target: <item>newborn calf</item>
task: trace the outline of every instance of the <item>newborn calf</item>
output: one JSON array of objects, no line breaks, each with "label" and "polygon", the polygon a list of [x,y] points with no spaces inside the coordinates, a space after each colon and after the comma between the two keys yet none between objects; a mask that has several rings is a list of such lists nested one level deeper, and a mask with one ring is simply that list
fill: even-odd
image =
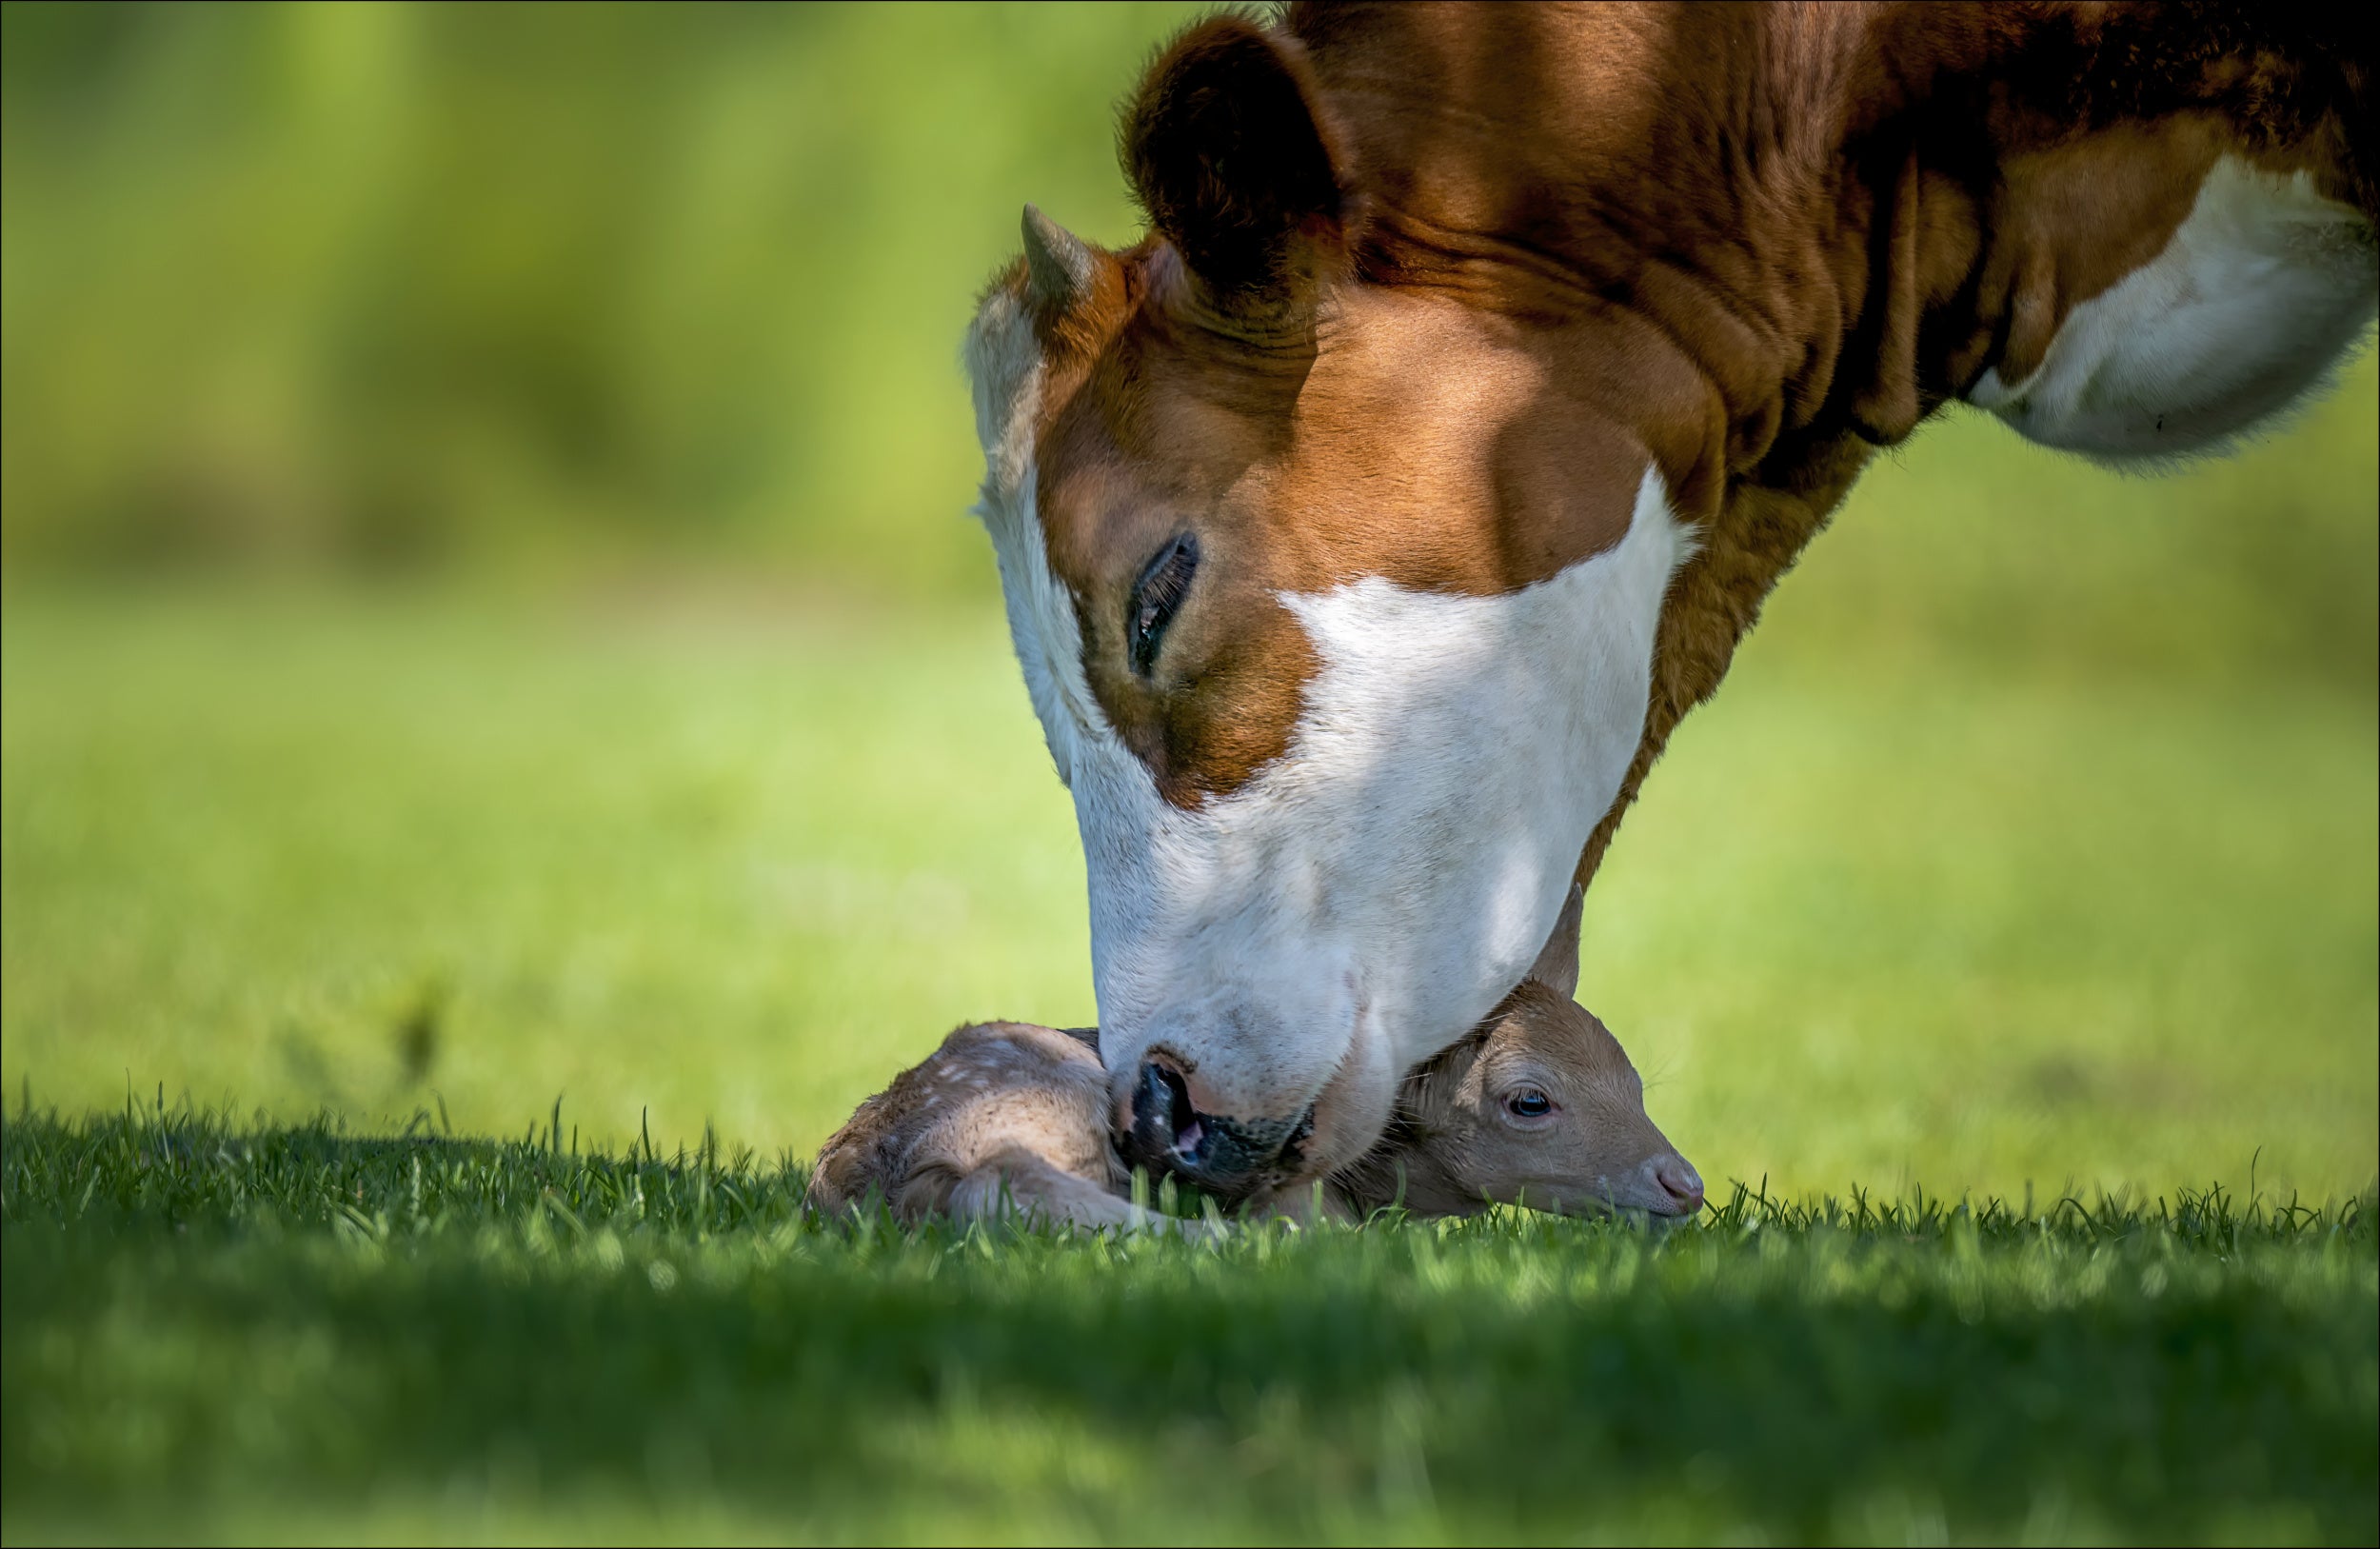
[{"label": "newborn calf", "polygon": [[[1532,974],[1469,1037],[1407,1077],[1390,1130],[1371,1152],[1326,1182],[1325,1208],[1356,1220],[1393,1202],[1421,1216],[1464,1215],[1499,1201],[1579,1215],[1624,1207],[1658,1216],[1689,1216],[1702,1204],[1702,1182],[1644,1113],[1641,1082],[1616,1039],[1571,998],[1577,983],[1579,895],[1577,888]],[[809,1188],[813,1203],[837,1212],[877,1191],[897,1219],[913,1221],[934,1214],[990,1220],[1006,1210],[1091,1227],[1164,1225],[1167,1220],[1129,1203],[1127,1173],[1109,1141],[1109,1082],[1097,1055],[1095,1029],[1061,1030],[1010,1022],[962,1025],[932,1056],[868,1101],[822,1150]]]},{"label": "newborn calf", "polygon": [[1108,1137],[1108,1079],[1096,1051],[1096,1029],[1062,1030],[1032,1024],[999,1022],[960,1026],[924,1062],[902,1073],[886,1090],[867,1100],[821,1152],[808,1189],[812,1203],[838,1212],[876,1190],[896,1218],[910,1222],[940,1213],[969,1220],[996,1218],[1004,1207],[1088,1226],[1160,1224],[1162,1219],[1132,1206],[1123,1194],[1128,1179]]}]

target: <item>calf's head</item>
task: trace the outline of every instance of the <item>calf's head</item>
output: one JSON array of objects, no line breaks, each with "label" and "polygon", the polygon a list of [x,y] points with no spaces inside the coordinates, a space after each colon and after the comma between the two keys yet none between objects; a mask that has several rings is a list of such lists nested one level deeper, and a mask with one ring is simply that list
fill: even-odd
[{"label": "calf's head", "polygon": [[1690,1216],[1702,1207],[1703,1181],[1646,1115],[1641,1081],[1621,1045],[1598,1019],[1573,1002],[1577,976],[1577,891],[1537,967],[1475,1032],[1407,1080],[1391,1135],[1342,1180],[1365,1206],[1396,1201],[1425,1214],[1466,1214],[1493,1201],[1577,1215],[1629,1210],[1668,1218]]},{"label": "calf's head", "polygon": [[[1027,209],[1024,254],[985,295],[966,345],[987,471],[980,507],[997,552],[1013,641],[1057,769],[1072,790],[1087,865],[1101,1051],[1132,1157],[1231,1196],[1314,1179],[1364,1153],[1388,1119],[1401,1074],[1459,1039],[1520,979],[1549,934],[1587,837],[1613,802],[1640,738],[1659,602],[1686,546],[1649,452],[1569,392],[1548,394],[1543,339],[1438,292],[1360,284],[1348,239],[1363,216],[1294,43],[1225,17],[1188,31],[1157,64],[1126,119],[1124,157],[1155,229],[1132,249],[1101,251]],[[1636,394],[1652,391],[1620,348],[1611,357]]]}]

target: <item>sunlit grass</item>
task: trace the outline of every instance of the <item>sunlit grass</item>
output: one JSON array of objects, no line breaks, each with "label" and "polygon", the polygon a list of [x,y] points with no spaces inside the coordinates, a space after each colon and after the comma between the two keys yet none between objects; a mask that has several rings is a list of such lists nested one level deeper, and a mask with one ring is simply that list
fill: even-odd
[{"label": "sunlit grass", "polygon": [[1509,1213],[1469,1223],[1296,1233],[1252,1229],[1220,1247],[820,1221],[799,1208],[800,1167],[720,1151],[574,1155],[552,1128],[508,1142],[449,1141],[426,1115],[409,1135],[366,1140],[323,1127],[255,1131],[149,1106],[83,1123],[19,1115],[5,1137],[5,1439],[11,1538],[97,1522],[188,1537],[615,1536],[830,1539],[1627,1539],[1641,1537],[2080,1541],[2241,1538],[2367,1541],[2372,1531],[2380,1294],[2370,1197],[2313,1209],[2204,1191],[2157,1198],[1774,1202],[1737,1192],[1696,1225],[1666,1234]]},{"label": "sunlit grass", "polygon": [[[29,596],[7,611],[0,1080],[72,1112],[150,1089],[294,1118],[326,1104],[367,1121],[441,1102],[460,1133],[511,1133],[556,1100],[590,1143],[621,1143],[647,1121],[667,1144],[711,1125],[733,1143],[807,1152],[867,1094],[960,1021],[1002,1014],[1071,1025],[1094,1021],[1074,826],[991,613],[627,601],[592,605],[215,598],[119,605]],[[2330,1195],[2361,1188],[2374,1172],[2374,720],[2367,699],[2326,689],[2069,684],[1954,660],[1924,675],[1824,676],[1754,656],[1726,694],[1687,725],[1590,898],[1582,997],[1617,1029],[1650,1081],[1653,1115],[1708,1175],[1806,1189],[2152,1187],[2216,1179]]]}]

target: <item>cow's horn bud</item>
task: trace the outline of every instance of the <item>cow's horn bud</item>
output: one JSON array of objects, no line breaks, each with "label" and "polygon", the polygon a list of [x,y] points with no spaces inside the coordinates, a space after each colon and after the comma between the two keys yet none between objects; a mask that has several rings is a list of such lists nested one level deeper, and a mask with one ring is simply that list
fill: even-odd
[{"label": "cow's horn bud", "polygon": [[1090,247],[1029,204],[1023,209],[1022,233],[1032,292],[1037,303],[1052,311],[1067,310],[1087,296],[1095,273],[1095,257]]}]

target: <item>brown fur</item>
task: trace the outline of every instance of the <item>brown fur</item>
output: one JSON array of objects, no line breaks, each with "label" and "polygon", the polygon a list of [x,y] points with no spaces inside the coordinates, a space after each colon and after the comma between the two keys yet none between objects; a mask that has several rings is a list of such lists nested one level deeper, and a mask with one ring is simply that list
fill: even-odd
[{"label": "brown fur", "polygon": [[[1555,989],[1527,980],[1475,1032],[1406,1079],[1389,1132],[1363,1158],[1332,1175],[1325,1187],[1335,1212],[1358,1220],[1392,1203],[1422,1218],[1474,1214],[1496,1202],[1571,1214],[1598,1214],[1616,1207],[1666,1216],[1688,1213],[1700,1202],[1701,1183],[1645,1113],[1641,1082],[1621,1046],[1600,1021]],[[1505,1111],[1505,1099],[1523,1086],[1546,1091],[1559,1106],[1540,1129],[1524,1129]],[[1693,1182],[1684,1197],[1664,1184],[1655,1169]]]},{"label": "brown fur", "polygon": [[808,1198],[822,1209],[838,1213],[875,1194],[899,1220],[913,1221],[936,1215],[992,1216],[1008,1204],[1026,1213],[1092,1226],[1146,1224],[1120,1195],[1124,1176],[1106,1137],[1107,1078],[1097,1057],[1095,1030],[1070,1031],[1001,1021],[959,1027],[925,1062],[900,1074],[886,1090],[867,1100],[822,1149],[812,1175]]},{"label": "brown fur", "polygon": [[[1659,627],[1654,697],[1630,779],[1579,861],[1585,880],[1679,716],[1713,692],[1771,587],[1826,520],[1869,458],[1995,365],[2011,379],[2037,364],[2063,317],[2160,250],[2219,153],[2311,174],[2322,190],[2375,215],[2369,71],[2299,12],[2153,6],[1292,6],[1277,30],[1227,16],[1192,27],[1154,62],[1127,114],[1124,161],[1155,228],[1145,242],[1098,260],[1088,289],[1041,316],[1048,365],[1038,432],[1040,510],[1053,566],[1076,597],[1092,691],[1169,801],[1187,806],[1236,788],[1288,745],[1316,660],[1277,597],[1376,573],[1411,587],[1497,595],[1542,579],[1616,541],[1648,457],[1703,546],[1676,578]],[[1151,552],[1179,530],[1198,535],[1204,562],[1152,680],[1124,665],[1124,595]],[[1024,294],[1023,264],[999,283]]]}]

